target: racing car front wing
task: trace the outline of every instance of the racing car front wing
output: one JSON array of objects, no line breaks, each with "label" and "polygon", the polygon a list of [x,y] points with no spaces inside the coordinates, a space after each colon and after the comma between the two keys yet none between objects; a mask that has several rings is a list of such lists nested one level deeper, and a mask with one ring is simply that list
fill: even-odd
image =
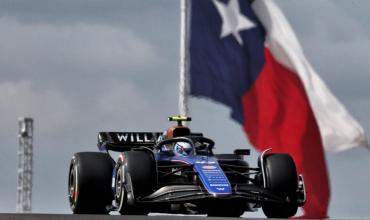
[{"label": "racing car front wing", "polygon": [[293,203],[301,205],[302,201],[298,200],[294,201],[291,201],[290,198],[283,198],[279,196],[272,194],[269,190],[250,184],[243,185],[237,185],[233,188],[233,192],[229,194],[210,194],[204,189],[200,186],[192,185],[179,185],[165,186],[159,189],[150,195],[143,198],[139,198],[136,202],[151,203],[172,203],[199,202],[202,200],[243,200],[247,202],[252,203],[261,204],[266,202],[277,203]]}]

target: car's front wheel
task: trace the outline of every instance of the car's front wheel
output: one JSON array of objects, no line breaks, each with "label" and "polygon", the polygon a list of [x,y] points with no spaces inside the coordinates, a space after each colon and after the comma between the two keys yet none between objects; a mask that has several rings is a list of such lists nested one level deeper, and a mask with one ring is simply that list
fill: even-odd
[{"label": "car's front wheel", "polygon": [[[148,214],[148,209],[145,207],[135,203],[135,198],[143,197],[150,194],[154,189],[157,183],[157,177],[156,164],[153,156],[151,152],[143,150],[138,151],[131,151],[125,152],[119,160],[118,159],[117,167],[115,187],[115,199],[117,207],[117,211],[122,214],[131,215],[144,215]],[[133,200],[130,202],[129,200]]]},{"label": "car's front wheel", "polygon": [[287,198],[290,202],[284,203],[266,203],[262,204],[262,208],[265,215],[269,218],[288,218],[293,216],[297,213],[298,205],[296,202],[296,194],[298,186],[298,180],[296,167],[294,162],[291,156],[287,154],[271,154],[267,155],[263,158],[264,164],[266,180],[266,188],[274,194],[279,196],[283,198]]}]

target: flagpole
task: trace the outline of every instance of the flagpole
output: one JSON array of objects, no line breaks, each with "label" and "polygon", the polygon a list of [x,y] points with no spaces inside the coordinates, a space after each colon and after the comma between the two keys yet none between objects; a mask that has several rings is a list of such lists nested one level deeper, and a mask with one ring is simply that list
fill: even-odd
[{"label": "flagpole", "polygon": [[180,7],[181,18],[180,31],[180,62],[179,97],[179,114],[182,116],[188,116],[189,114],[188,101],[189,91],[188,70],[189,62],[188,39],[188,27],[189,18],[188,20],[189,10],[189,0],[181,0]]}]

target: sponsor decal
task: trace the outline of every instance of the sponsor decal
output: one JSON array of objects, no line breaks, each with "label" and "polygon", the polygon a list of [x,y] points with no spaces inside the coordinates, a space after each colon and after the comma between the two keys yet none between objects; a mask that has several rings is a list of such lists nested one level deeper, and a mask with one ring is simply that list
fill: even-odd
[{"label": "sponsor decal", "polygon": [[203,165],[202,168],[208,170],[212,170],[217,169],[217,167],[212,165]]},{"label": "sponsor decal", "polygon": [[217,162],[213,161],[195,161],[196,164],[214,164]]},{"label": "sponsor decal", "polygon": [[210,184],[210,186],[220,187],[224,186],[225,187],[229,186],[229,184]]},{"label": "sponsor decal", "polygon": [[161,134],[163,133],[157,132],[100,132],[98,136],[98,138],[99,144],[108,143],[115,143],[125,145],[141,145],[141,144],[145,145],[149,145],[154,144],[159,141],[161,140]]},{"label": "sponsor decal", "polygon": [[[218,163],[214,161],[206,161],[206,163],[199,163],[194,165],[198,168],[198,172],[199,170],[200,177],[205,186],[207,191],[210,193],[215,195],[220,194],[228,194],[232,193],[231,186],[227,178],[224,174],[220,167],[216,164]],[[211,162],[213,163],[208,163]]]},{"label": "sponsor decal", "polygon": [[148,137],[148,134],[144,133],[117,133],[117,139],[121,142],[127,142],[144,143],[150,142],[154,141],[152,139]]}]

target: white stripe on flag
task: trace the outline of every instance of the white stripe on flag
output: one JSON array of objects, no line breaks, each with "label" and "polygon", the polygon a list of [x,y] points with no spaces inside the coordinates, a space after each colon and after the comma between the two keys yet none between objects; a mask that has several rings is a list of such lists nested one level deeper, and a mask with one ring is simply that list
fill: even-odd
[{"label": "white stripe on flag", "polygon": [[326,85],[307,60],[304,55],[303,51],[297,38],[285,17],[277,6],[273,0],[258,0],[253,3],[252,7],[255,13],[266,29],[267,35],[267,45],[271,51],[276,60],[291,70],[299,75],[303,83],[319,127],[325,150],[336,151],[340,151],[359,146],[365,146],[369,147],[364,130],[360,124],[349,114],[345,108],[330,91]]}]

